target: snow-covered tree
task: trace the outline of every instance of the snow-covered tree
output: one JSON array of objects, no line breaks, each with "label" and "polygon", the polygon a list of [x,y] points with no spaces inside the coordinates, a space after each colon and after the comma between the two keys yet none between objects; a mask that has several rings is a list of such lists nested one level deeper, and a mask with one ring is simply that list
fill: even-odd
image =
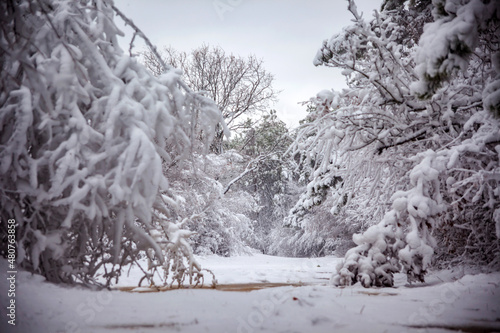
[{"label": "snow-covered tree", "polygon": [[[211,47],[206,44],[189,52],[181,52],[166,46],[161,53],[164,61],[173,66],[182,70],[186,82],[193,90],[201,92],[215,101],[221,112],[228,127],[232,131],[238,131],[253,125],[268,109],[269,103],[275,100],[277,93],[272,85],[274,78],[264,67],[263,61],[252,55],[245,58],[226,53],[221,47]],[[147,51],[141,53],[145,66],[158,76],[162,71],[162,61],[156,57],[153,51]],[[214,152],[219,153],[223,150],[224,127],[217,128],[216,138],[212,147]]]},{"label": "snow-covered tree", "polygon": [[215,254],[223,256],[230,256],[250,252],[249,245],[254,243],[254,221],[250,216],[260,209],[255,199],[250,193],[242,189],[235,188],[225,193],[226,185],[239,174],[246,164],[245,158],[232,150],[219,154],[210,154],[203,156],[197,155],[193,158],[171,167],[166,171],[171,181],[170,190],[178,200],[172,210],[177,221],[196,214],[198,218],[187,221],[186,225],[194,234],[189,240],[196,254]]},{"label": "snow-covered tree", "polygon": [[[2,253],[6,255],[7,219],[16,219],[17,262],[28,270],[41,273],[50,281],[70,283],[81,282],[87,284],[95,283],[93,276],[104,265],[106,269],[105,278],[108,282],[119,275],[121,266],[135,260],[140,250],[153,249],[160,262],[188,260],[183,274],[193,276],[200,266],[190,257],[187,243],[178,239],[189,236],[175,226],[169,208],[169,183],[162,171],[162,163],[175,163],[191,155],[196,146],[208,147],[216,126],[222,119],[216,105],[206,97],[192,92],[181,79],[180,72],[167,66],[157,78],[134,59],[123,53],[116,40],[120,32],[113,23],[115,12],[120,13],[109,0],[75,1],[45,0],[38,1],[10,0],[0,2],[0,45],[2,50],[0,92],[0,208]],[[164,252],[152,236],[157,228],[163,228],[169,241],[174,245]]]},{"label": "snow-covered tree", "polygon": [[293,141],[286,126],[277,116],[275,110],[271,110],[268,114],[264,116],[257,126],[251,128],[245,132],[239,133],[229,141],[229,147],[239,151],[246,163],[226,186],[226,194],[235,191],[243,191],[254,197],[260,208],[248,216],[254,221],[254,236],[250,241],[251,246],[265,253],[269,253],[269,247],[272,243],[271,230],[279,226],[288,209],[290,197],[290,187],[293,187],[291,163],[284,154],[288,147]]},{"label": "snow-covered tree", "polygon": [[298,213],[310,210],[314,205],[327,204],[331,207],[329,218],[321,222],[337,225],[361,225],[364,232],[353,236],[355,247],[348,251],[333,280],[335,284],[348,285],[359,281],[365,286],[392,286],[394,273],[404,269],[409,281],[422,280],[433,259],[437,241],[445,241],[448,228],[466,228],[477,235],[453,241],[448,245],[454,248],[471,248],[475,239],[482,239],[471,256],[493,265],[498,265],[499,233],[494,237],[499,221],[499,122],[493,116],[497,109],[498,56],[499,2],[467,1],[386,1],[369,23],[358,14],[354,1],[348,0],[348,8],[354,17],[354,24],[324,42],[313,63],[342,69],[349,87],[341,92],[324,91],[311,101],[313,110],[299,132],[292,150],[302,157],[302,165],[311,166],[308,186],[289,219],[295,227],[304,228],[304,219]]}]

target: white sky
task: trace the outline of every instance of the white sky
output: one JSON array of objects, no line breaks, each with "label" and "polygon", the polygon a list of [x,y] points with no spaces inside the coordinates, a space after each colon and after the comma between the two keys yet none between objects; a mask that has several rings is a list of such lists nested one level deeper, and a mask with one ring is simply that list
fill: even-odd
[{"label": "white sky", "polygon": [[[221,47],[227,52],[245,57],[251,54],[264,60],[264,68],[275,77],[274,88],[282,91],[278,97],[279,101],[271,107],[277,110],[278,115],[288,126],[293,127],[306,115],[305,107],[296,103],[310,99],[323,89],[334,89],[339,90],[345,87],[345,81],[338,71],[325,67],[314,67],[312,61],[323,40],[328,39],[335,33],[351,23],[352,16],[347,10],[347,1],[336,0],[163,0],[115,0],[116,6],[126,14],[150,39],[159,48],[170,45],[179,51],[189,51],[202,45],[203,43]],[[363,12],[365,18],[371,17],[373,10],[380,6],[381,0],[357,0],[358,11]],[[119,17],[115,22],[127,34],[121,45],[124,50],[128,50],[128,44],[132,35],[131,30],[123,26]],[[135,51],[141,50],[144,44],[137,42]]]}]

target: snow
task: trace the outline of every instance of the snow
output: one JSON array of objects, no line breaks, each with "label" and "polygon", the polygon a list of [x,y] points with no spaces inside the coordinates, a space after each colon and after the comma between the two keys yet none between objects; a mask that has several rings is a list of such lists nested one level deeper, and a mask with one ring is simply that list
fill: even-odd
[{"label": "snow", "polygon": [[[0,325],[0,332],[95,332],[99,333],[127,332],[290,332],[445,332],[450,330],[479,331],[500,331],[500,272],[487,274],[467,275],[461,270],[431,271],[425,284],[407,285],[404,274],[395,274],[395,288],[363,288],[359,283],[351,287],[335,288],[327,282],[340,259],[334,257],[312,258],[284,258],[256,254],[227,258],[215,256],[196,257],[202,266],[212,270],[221,284],[262,283],[293,283],[301,286],[286,286],[249,291],[233,292],[209,289],[176,289],[171,291],[143,293],[119,291],[94,291],[53,285],[43,281],[43,277],[23,272],[17,272],[16,297],[16,327],[8,326],[5,313],[8,262],[0,258],[0,288],[2,292],[2,318]],[[119,285],[137,286],[137,279],[142,273],[134,266],[128,277],[124,276]],[[143,286],[140,290],[149,290]]]},{"label": "snow", "polygon": [[495,210],[493,215],[493,219],[495,222],[496,236],[499,240],[500,238],[500,208]]}]

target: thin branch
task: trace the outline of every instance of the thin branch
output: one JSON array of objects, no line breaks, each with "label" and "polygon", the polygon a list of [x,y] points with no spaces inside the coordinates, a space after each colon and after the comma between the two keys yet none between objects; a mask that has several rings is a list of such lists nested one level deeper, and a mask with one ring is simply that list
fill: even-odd
[{"label": "thin branch", "polygon": [[[133,40],[135,37],[137,35],[143,39],[147,46],[155,56],[160,63],[163,68],[165,72],[169,70],[172,70],[173,68],[165,63],[162,58],[159,54],[156,47],[142,31],[142,30],[138,28],[132,20],[131,20],[124,14],[114,5],[111,5],[112,8],[121,19],[135,31]],[[130,50],[132,49],[131,47]]]}]

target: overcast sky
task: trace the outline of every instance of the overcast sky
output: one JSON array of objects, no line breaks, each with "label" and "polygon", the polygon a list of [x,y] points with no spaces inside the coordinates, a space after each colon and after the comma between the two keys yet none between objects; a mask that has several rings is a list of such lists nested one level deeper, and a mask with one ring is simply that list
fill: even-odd
[{"label": "overcast sky", "polygon": [[[158,48],[169,45],[180,51],[189,51],[203,44],[217,45],[223,48],[226,52],[245,57],[251,54],[264,60],[264,68],[275,76],[274,88],[282,91],[278,97],[279,102],[272,106],[278,113],[279,118],[286,122],[288,126],[293,127],[305,116],[305,107],[296,103],[310,99],[323,89],[334,89],[339,90],[345,87],[345,81],[338,71],[325,67],[314,67],[312,61],[323,40],[328,39],[335,33],[341,31],[343,27],[350,24],[352,16],[347,10],[347,1],[340,0],[156,0],[115,0],[116,6],[135,22]],[[363,12],[365,18],[371,17],[373,10],[380,6],[381,0],[357,0],[358,11]],[[122,48],[126,51],[132,34],[130,29],[123,26],[120,19],[116,19],[117,24],[126,34],[126,40],[122,40]],[[144,44],[134,43],[141,50]]]}]

